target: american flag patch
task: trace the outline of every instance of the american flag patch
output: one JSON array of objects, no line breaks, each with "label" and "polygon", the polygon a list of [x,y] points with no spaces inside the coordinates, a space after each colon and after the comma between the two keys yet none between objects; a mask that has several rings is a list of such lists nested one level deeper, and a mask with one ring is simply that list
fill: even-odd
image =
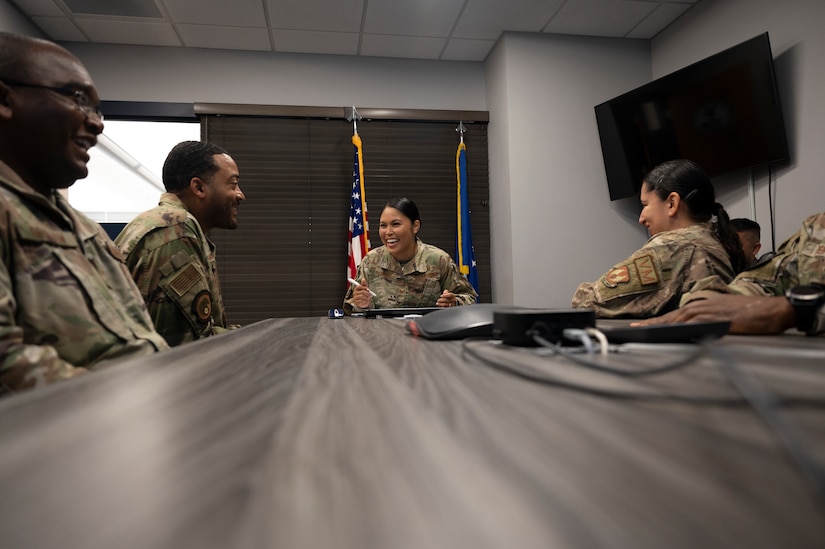
[{"label": "american flag patch", "polygon": [[194,265],[190,263],[187,267],[170,281],[169,286],[180,296],[184,295],[198,281],[200,277],[197,270]]}]

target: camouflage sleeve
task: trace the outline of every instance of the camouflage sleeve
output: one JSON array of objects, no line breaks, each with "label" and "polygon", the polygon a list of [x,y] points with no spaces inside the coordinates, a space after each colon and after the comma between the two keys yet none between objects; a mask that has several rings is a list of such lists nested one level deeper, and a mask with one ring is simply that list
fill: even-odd
[{"label": "camouflage sleeve", "polygon": [[11,291],[12,285],[5,261],[0,266],[0,393],[10,390],[18,390],[37,387],[62,379],[67,379],[86,372],[86,368],[78,368],[61,359],[54,347],[47,345],[29,345],[24,343],[23,328],[15,324],[15,316],[16,302]]},{"label": "camouflage sleeve", "polygon": [[458,269],[456,263],[446,253],[440,269],[442,274],[441,281],[442,289],[447,290],[455,294],[458,305],[467,305],[476,303],[478,298],[477,293],[468,280]]},{"label": "camouflage sleeve", "polygon": [[215,299],[210,291],[208,259],[203,258],[197,242],[189,238],[177,238],[151,250],[145,250],[138,244],[126,259],[131,273],[146,302],[148,312],[157,331],[173,346],[213,334],[216,323],[213,316],[217,314]]},{"label": "camouflage sleeve", "polygon": [[[798,283],[806,285],[811,284],[817,284],[825,286],[825,212],[806,220],[805,228],[807,237],[807,241],[800,247],[797,269]],[[825,334],[825,304],[819,308],[814,326],[809,333],[810,335]]]},{"label": "camouflage sleeve", "polygon": [[[691,292],[682,297],[681,305],[719,293],[759,296],[784,296],[789,289],[799,285],[818,284],[825,285],[825,212],[808,217],[804,222],[801,229],[782,244],[775,255],[741,273],[728,285],[717,279],[708,279],[697,282]],[[818,312],[817,320],[812,333],[825,333],[825,305]]]},{"label": "camouflage sleeve", "polygon": [[592,283],[582,283],[577,289],[572,300],[572,308],[592,308],[600,318],[617,318],[621,317],[644,318],[656,316],[677,308],[679,299],[683,292],[691,288],[695,281],[716,272],[716,261],[702,250],[701,246],[681,242],[675,239],[654,244],[650,243],[636,252],[627,259],[614,266],[597,281]]}]

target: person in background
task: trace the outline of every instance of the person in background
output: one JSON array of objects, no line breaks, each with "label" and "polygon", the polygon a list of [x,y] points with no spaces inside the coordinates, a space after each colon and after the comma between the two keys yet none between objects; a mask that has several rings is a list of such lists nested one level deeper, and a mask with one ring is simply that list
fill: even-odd
[{"label": "person in background", "polygon": [[825,212],[807,217],[800,229],[780,246],[772,257],[762,260],[754,267],[741,273],[729,284],[719,277],[710,277],[697,282],[691,292],[682,297],[680,308],[665,315],[637,323],[643,325],[677,322],[731,321],[730,332],[740,334],[776,334],[793,327],[809,335],[825,335]]},{"label": "person in background", "polygon": [[599,318],[627,317],[645,318],[665,313],[678,307],[681,295],[691,289],[697,280],[716,274],[723,280],[729,281],[744,268],[745,259],[737,236],[722,205],[716,202],[714,189],[710,180],[698,165],[689,160],[679,159],[666,162],[653,169],[643,180],[640,196],[642,207],[639,223],[647,227],[650,237],[646,244],[628,258],[614,266],[596,282],[581,284],[573,295],[572,308],[592,308]]},{"label": "person in background", "polygon": [[104,128],[96,87],[86,69],[76,57],[52,42],[0,32],[0,259],[0,392],[28,389],[76,376],[134,356],[150,354],[168,347],[162,337],[154,330],[143,301],[123,262],[122,256],[100,226],[71,207],[60,192],[88,175],[89,151]]},{"label": "person in background", "polygon": [[449,254],[439,248],[424,243],[418,238],[421,222],[418,208],[414,202],[406,197],[389,200],[380,213],[379,232],[383,246],[370,250],[360,263],[356,277],[361,285],[351,285],[344,299],[344,309],[347,314],[372,308],[424,307],[429,306],[448,307],[471,304],[477,302],[477,294],[464,275],[460,273]]},{"label": "person in background", "polygon": [[746,218],[731,219],[731,223],[738,236],[744,252],[748,267],[755,265],[761,246],[761,226],[756,222]]},{"label": "person in background", "polygon": [[237,229],[237,208],[246,198],[239,185],[239,170],[234,160],[223,148],[207,142],[185,141],[173,147],[164,164],[162,178],[167,192],[161,195],[158,206],[140,214],[125,227],[115,240],[125,257],[127,265],[145,301],[157,331],[173,346],[226,331],[227,326],[216,262],[216,248],[206,235],[212,228]]}]

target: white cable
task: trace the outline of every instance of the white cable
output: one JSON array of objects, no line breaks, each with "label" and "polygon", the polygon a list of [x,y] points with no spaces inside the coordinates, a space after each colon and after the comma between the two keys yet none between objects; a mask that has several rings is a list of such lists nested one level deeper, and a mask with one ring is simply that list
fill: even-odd
[{"label": "white cable", "polygon": [[590,328],[586,328],[586,333],[591,336],[597,339],[600,345],[600,354],[604,355],[608,355],[608,342],[607,338],[604,333],[597,329],[592,327],[588,327]]},{"label": "white cable", "polygon": [[563,336],[568,339],[581,342],[588,354],[594,354],[594,348],[590,338],[586,331],[581,329],[568,328],[563,330]]}]

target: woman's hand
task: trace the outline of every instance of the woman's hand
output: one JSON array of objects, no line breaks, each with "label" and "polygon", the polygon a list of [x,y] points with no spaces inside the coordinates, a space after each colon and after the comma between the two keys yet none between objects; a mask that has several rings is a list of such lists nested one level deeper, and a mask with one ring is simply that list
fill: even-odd
[{"label": "woman's hand", "polygon": [[370,307],[371,297],[372,297],[365,278],[361,278],[360,285],[354,287],[352,301],[359,309],[367,309]]},{"label": "woman's hand", "polygon": [[448,290],[444,290],[441,295],[436,302],[436,306],[441,307],[451,307],[457,305],[457,300],[456,295]]}]

